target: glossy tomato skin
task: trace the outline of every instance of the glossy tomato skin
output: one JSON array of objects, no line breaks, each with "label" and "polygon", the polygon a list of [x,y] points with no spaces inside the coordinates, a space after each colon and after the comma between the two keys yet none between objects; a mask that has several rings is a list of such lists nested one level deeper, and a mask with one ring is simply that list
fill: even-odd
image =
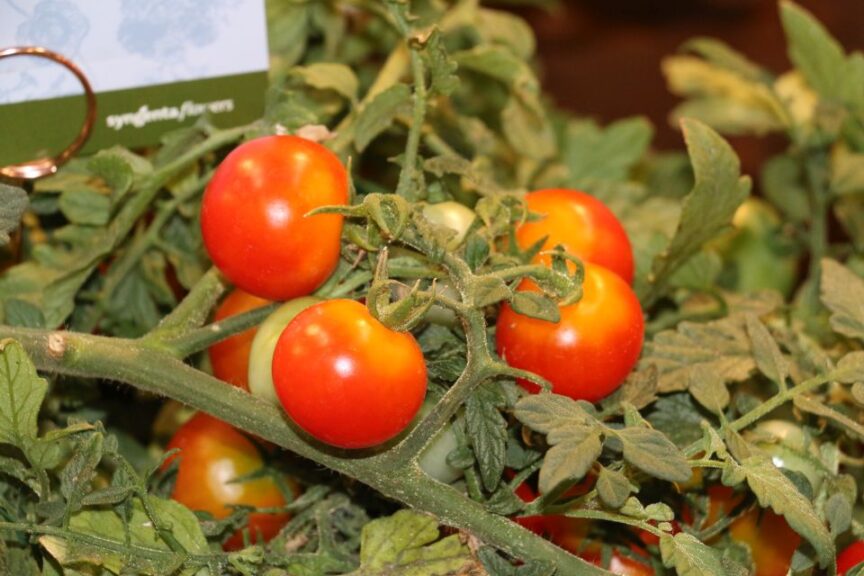
[{"label": "glossy tomato skin", "polygon": [[[245,390],[249,391],[248,367],[252,343],[256,333],[256,327],[244,331],[211,346],[208,352],[214,376],[219,379]],[[270,301],[250,294],[240,289],[234,289],[223,301],[216,310],[213,320],[218,321],[267,305]]]},{"label": "glossy tomato skin", "polygon": [[[771,511],[753,508],[734,521],[729,527],[729,533],[732,539],[749,547],[756,570],[753,576],[786,576],[791,565],[792,557],[801,541],[800,536],[788,526],[784,518]],[[742,497],[726,486],[713,486],[708,489],[709,505],[706,527],[727,515],[741,502]]]},{"label": "glossy tomato skin", "polygon": [[837,557],[837,566],[838,576],[845,576],[851,569],[864,561],[864,541],[859,540],[845,548]]},{"label": "glossy tomato skin", "polygon": [[[230,505],[245,505],[260,508],[282,507],[286,504],[284,496],[273,479],[265,477],[232,483],[233,479],[249,475],[263,467],[262,457],[258,449],[248,437],[226,423],[204,413],[197,413],[177,431],[168,444],[165,450],[180,449],[179,453],[165,464],[179,458],[179,464],[172,498],[193,510],[210,512],[215,518],[224,518],[231,513]],[[253,542],[260,537],[266,541],[273,537],[290,518],[289,514],[251,513],[249,517],[249,532]],[[243,548],[243,534],[239,530],[222,545],[227,551]]]},{"label": "glossy tomato skin", "polygon": [[319,144],[295,136],[277,135],[258,138],[242,144],[229,154],[218,167],[204,194],[201,213],[201,224],[204,243],[213,262],[235,285],[255,295],[274,300],[284,300],[309,294],[328,278],[338,263],[343,217],[333,214],[306,216],[308,212],[325,205],[345,205],[348,201],[348,179],[346,170],[334,154]]},{"label": "glossy tomato skin", "polygon": [[313,437],[327,444],[348,449],[366,448],[380,444],[396,436],[407,427],[422,405],[426,393],[427,373],[422,351],[411,334],[390,330],[371,315],[365,306],[353,300],[329,300],[312,306],[301,312],[286,327],[277,343],[273,361],[273,380],[277,395],[283,407],[295,423]]},{"label": "glossy tomato skin", "polygon": [[[529,212],[542,215],[542,219],[524,223],[516,231],[517,244],[525,250],[546,236],[543,250],[550,250],[560,244],[569,253],[589,262],[603,266],[615,273],[630,285],[633,281],[635,268],[632,246],[622,224],[607,206],[594,197],[581,191],[565,189],[547,189],[528,193],[525,198]],[[537,260],[548,262],[548,257],[538,255]]]},{"label": "glossy tomato skin", "polygon": [[[609,395],[620,386],[635,364],[641,351],[644,334],[644,322],[640,304],[634,292],[620,277],[601,266],[586,264],[582,299],[575,304],[560,307],[561,319],[556,323],[531,318],[517,313],[508,305],[503,305],[497,322],[496,341],[498,354],[511,366],[530,371],[544,377],[551,382],[554,392],[579,400],[595,402]],[[526,280],[520,285],[519,290],[537,290],[536,286]],[[521,380],[520,385],[531,391],[538,391],[538,386]]]}]

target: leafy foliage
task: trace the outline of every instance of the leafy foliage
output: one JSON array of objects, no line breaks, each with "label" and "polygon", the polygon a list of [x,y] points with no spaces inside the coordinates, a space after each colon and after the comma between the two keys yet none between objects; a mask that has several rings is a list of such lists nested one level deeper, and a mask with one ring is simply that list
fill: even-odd
[{"label": "leafy foliage", "polygon": [[[604,573],[529,534],[503,516],[559,515],[581,524],[580,542],[601,549],[604,560],[639,546],[659,574],[748,574],[754,559],[730,528],[751,509],[774,510],[804,539],[792,561],[796,575],[817,566],[830,571],[836,549],[864,533],[859,516],[864,365],[864,279],[864,58],[846,52],[810,14],[790,2],[780,3],[780,19],[795,69],[777,75],[717,40],[697,38],[662,63],[670,88],[684,100],[672,115],[681,125],[686,154],[651,151],[652,126],[641,117],[601,125],[557,110],[545,100],[533,64],[536,39],[519,17],[472,2],[268,2],[272,65],[266,117],[251,125],[222,131],[205,122],[165,135],[159,148],[141,154],[115,148],[71,163],[30,193],[0,185],[0,245],[5,246],[23,219],[20,263],[0,254],[0,569],[17,574],[441,574],[588,575]],[[341,263],[318,296],[364,299],[380,319],[416,335],[425,355],[435,407],[402,440],[359,458],[333,454],[296,435],[276,410],[214,381],[194,353],[261,320],[260,311],[212,326],[203,325],[225,287],[202,251],[198,222],[200,196],[220,158],[241,140],[278,131],[314,135],[351,164],[353,205],[331,209],[346,216]],[[582,279],[562,261],[550,268],[528,264],[538,248],[521,252],[513,241],[513,228],[526,219],[522,192],[550,186],[579,187],[601,199],[621,218],[635,248],[637,290],[647,319],[646,343],[637,369],[619,391],[595,405],[546,392],[531,395],[515,382],[535,377],[508,367],[490,350],[496,307],[503,302],[532,317],[555,321],[559,304],[579,300]],[[172,475],[159,467],[166,437],[175,429],[171,405],[144,392],[163,393],[202,408],[312,461],[273,451],[264,474],[296,476],[306,491],[283,509],[294,516],[273,541],[227,554],[217,547],[255,512],[241,507],[219,520],[169,501]],[[768,134],[787,136],[789,149],[768,162],[756,179],[777,222],[759,229],[758,239],[776,254],[807,255],[793,298],[769,278],[762,292],[742,293],[733,277],[746,255],[731,248],[741,236],[751,185],[724,134]],[[463,241],[425,219],[420,203],[447,200],[471,206],[477,216]],[[428,442],[448,426],[453,440],[445,461],[460,476],[444,487],[415,465]],[[734,486],[741,503],[707,522],[705,487]],[[804,437],[770,434],[770,420],[783,420]],[[524,277],[538,283],[543,293],[514,292]],[[826,234],[831,212],[843,230]],[[645,533],[659,537],[659,544],[640,544]],[[113,381],[129,383],[141,391],[118,390]],[[460,529],[442,534],[439,522]]]}]

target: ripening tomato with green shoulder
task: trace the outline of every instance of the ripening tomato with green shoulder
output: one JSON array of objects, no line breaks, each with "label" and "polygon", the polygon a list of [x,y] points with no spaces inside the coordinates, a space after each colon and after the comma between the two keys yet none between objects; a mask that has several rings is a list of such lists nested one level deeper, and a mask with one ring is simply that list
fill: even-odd
[{"label": "ripening tomato with green shoulder", "polygon": [[[230,516],[232,506],[244,505],[259,508],[277,508],[285,506],[286,498],[274,478],[265,476],[252,479],[237,480],[262,470],[264,463],[262,454],[250,438],[228,424],[205,413],[198,413],[176,431],[165,450],[179,449],[178,453],[167,460],[162,468],[167,468],[174,460],[178,461],[177,475],[171,497],[194,511],[208,512],[218,519]],[[248,518],[248,529],[252,542],[271,539],[290,519],[290,514],[251,512]],[[243,547],[243,531],[236,531],[223,545],[224,550],[236,550]],[[286,483],[297,496],[300,487],[286,477]]]},{"label": "ripening tomato with green shoulder", "polygon": [[[582,298],[575,304],[560,307],[560,321],[555,323],[518,314],[507,304],[502,306],[496,325],[496,344],[498,354],[511,366],[538,374],[550,381],[554,392],[577,400],[598,401],[615,391],[623,382],[639,358],[644,336],[644,321],[640,304],[632,288],[617,275],[601,266],[586,263]],[[519,286],[519,290],[540,291],[534,283],[526,279]],[[540,390],[535,384],[520,380],[520,385],[533,392]]]},{"label": "ripening tomato with green shoulder", "polygon": [[338,157],[322,145],[296,136],[274,135],[247,141],[229,153],[217,168],[203,195],[201,213],[201,227],[205,247],[214,264],[235,285],[257,296],[274,300],[285,300],[310,294],[327,280],[337,265],[340,257],[343,216],[335,214],[308,215],[315,209],[330,205],[346,205],[349,198],[348,174]]},{"label": "ripening tomato with green shoulder", "polygon": [[[249,390],[248,371],[249,361],[252,343],[256,333],[256,328],[250,328],[215,344],[210,347],[208,352],[213,373],[215,377],[247,391]],[[235,289],[224,299],[215,312],[213,320],[218,321],[267,305],[270,301],[253,295],[239,289]]]},{"label": "ripening tomato with green shoulder", "polygon": [[[516,240],[520,248],[527,249],[544,238],[543,250],[550,250],[561,244],[565,251],[586,261],[605,267],[619,276],[628,284],[632,284],[635,271],[633,252],[629,239],[621,223],[610,209],[598,199],[582,191],[566,189],[547,189],[528,193],[525,197],[526,206],[529,212],[540,215],[540,219],[523,223],[516,229]],[[549,257],[538,255],[534,261],[549,263]]]},{"label": "ripening tomato with green shoulder", "polygon": [[258,328],[252,340],[248,366],[248,388],[251,394],[278,406],[279,401],[274,388],[272,372],[273,357],[277,342],[285,328],[296,315],[310,306],[322,300],[319,298],[311,296],[293,299],[283,304],[265,319]]},{"label": "ripening tomato with green shoulder", "polygon": [[302,429],[317,440],[340,448],[355,449],[373,447],[394,438],[408,426],[422,405],[426,393],[427,372],[422,350],[412,334],[392,330],[375,318],[364,305],[352,300],[337,299],[317,303],[300,312],[287,326],[277,342],[272,365],[272,376],[277,395],[288,416]]},{"label": "ripening tomato with green shoulder", "polygon": [[[802,539],[788,524],[782,516],[776,514],[772,511],[754,507],[731,523],[728,530],[731,538],[749,548],[755,567],[754,576],[786,576],[791,565],[792,556]],[[742,502],[743,497],[732,489],[724,486],[710,486],[707,491],[709,499],[709,507],[704,524],[706,528],[732,512]]]},{"label": "ripening tomato with green shoulder", "polygon": [[847,547],[837,556],[837,566],[838,576],[845,576],[855,567],[864,564],[864,540],[858,540]]}]

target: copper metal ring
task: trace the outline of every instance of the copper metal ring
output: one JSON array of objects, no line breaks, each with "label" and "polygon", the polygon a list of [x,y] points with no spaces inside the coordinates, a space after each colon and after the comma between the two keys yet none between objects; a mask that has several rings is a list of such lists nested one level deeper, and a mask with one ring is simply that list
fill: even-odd
[{"label": "copper metal ring", "polygon": [[87,112],[83,126],[74,141],[64,150],[55,156],[51,157],[46,157],[23,163],[0,167],[0,177],[16,180],[31,180],[55,173],[59,167],[69,160],[84,144],[89,136],[96,118],[96,98],[89,82],[78,66],[65,57],[57,53],[38,46],[22,46],[0,50],[0,59],[8,57],[27,55],[45,58],[53,61],[65,67],[75,75],[84,90],[87,107]]}]

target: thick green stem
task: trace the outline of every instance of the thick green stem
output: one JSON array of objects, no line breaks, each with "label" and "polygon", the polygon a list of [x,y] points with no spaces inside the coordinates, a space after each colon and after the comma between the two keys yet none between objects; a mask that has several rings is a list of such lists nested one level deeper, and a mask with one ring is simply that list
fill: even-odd
[{"label": "thick green stem", "polygon": [[550,561],[558,567],[558,574],[565,576],[608,576],[607,572],[586,563],[503,517],[489,513],[483,507],[452,488],[427,477],[399,448],[377,453],[340,452],[314,443],[295,431],[278,408],[192,368],[166,351],[135,341],[82,334],[0,326],[0,339],[11,338],[21,342],[39,370],[58,374],[105,379],[128,383],[142,390],[169,397],[211,414],[255,435],[338,472],[351,476],[405,505],[434,514],[444,523],[470,532],[486,543],[521,558]]}]

